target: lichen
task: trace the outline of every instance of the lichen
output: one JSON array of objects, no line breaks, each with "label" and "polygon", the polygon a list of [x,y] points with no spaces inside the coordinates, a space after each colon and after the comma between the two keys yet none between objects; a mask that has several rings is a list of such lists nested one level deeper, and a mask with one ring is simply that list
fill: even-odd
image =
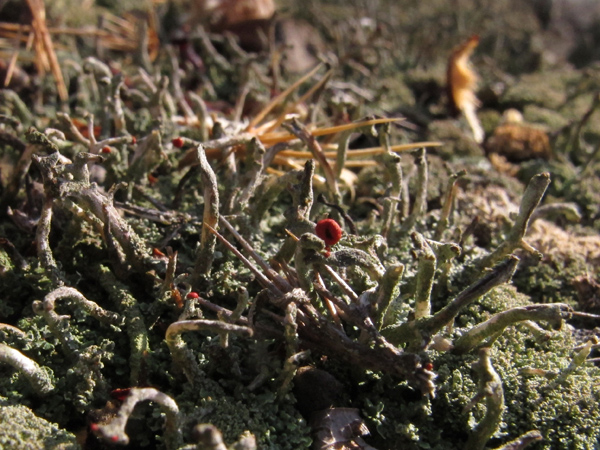
[{"label": "lichen", "polygon": [[[446,16],[442,0],[405,9],[389,3],[387,10],[331,1],[327,7],[364,14],[364,20],[344,19],[336,23],[309,4],[296,14],[310,19],[337,52],[336,63],[316,65],[306,76],[279,71],[279,57],[289,57],[287,45],[274,44],[248,54],[230,35],[197,26],[198,16],[182,14],[180,2],[154,5],[152,12],[110,19],[113,29],[135,31],[135,38],[114,35],[125,47],[111,47],[102,32],[96,38],[58,34],[52,38],[73,51],[68,60],[59,52],[72,97],[69,103],[58,103],[54,81],[47,76],[25,90],[1,90],[0,140],[2,177],[0,184],[0,346],[6,355],[0,367],[0,445],[18,449],[17,437],[37,448],[77,448],[75,433],[84,449],[130,443],[130,448],[202,449],[204,437],[225,448],[298,449],[330,445],[321,436],[347,436],[347,447],[370,445],[380,449],[476,449],[502,447],[535,429],[543,436],[539,449],[598,448],[600,410],[596,388],[600,371],[589,358],[594,340],[579,341],[587,331],[571,328],[594,316],[571,321],[583,304],[577,282],[600,283],[593,275],[600,264],[597,133],[591,119],[600,101],[577,69],[518,74],[498,83],[490,66],[482,72],[485,131],[492,131],[504,107],[522,107],[536,121],[545,123],[556,147],[554,154],[499,172],[465,131],[465,124],[445,114],[441,60],[459,39],[448,23],[489,23],[501,39],[516,24],[527,25],[517,41],[523,45],[538,28],[513,15],[469,7]],[[500,47],[489,33],[481,38],[481,51],[492,51],[508,72],[517,72],[516,61],[535,61],[535,56]],[[340,409],[352,409],[352,424],[323,420]],[[412,28],[406,43],[389,25],[391,18]],[[316,382],[297,390],[306,371],[317,371]],[[105,2],[113,13],[125,11],[130,3]],[[399,91],[386,96],[390,76],[400,81]],[[55,2],[48,17],[64,10],[66,2]],[[335,237],[322,230],[323,222],[333,226]],[[409,119],[402,121],[390,112],[404,111]],[[420,20],[436,25],[428,32]],[[63,23],[78,23],[70,14]]]}]

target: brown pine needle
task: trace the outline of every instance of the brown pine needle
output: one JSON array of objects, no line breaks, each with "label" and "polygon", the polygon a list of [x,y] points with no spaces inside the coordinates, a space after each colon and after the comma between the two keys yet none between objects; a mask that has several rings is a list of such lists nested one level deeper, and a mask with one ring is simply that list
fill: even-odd
[{"label": "brown pine needle", "polygon": [[[11,58],[8,66],[4,83],[4,87],[8,87],[11,81],[16,65],[19,55],[20,51],[17,43],[16,49]],[[27,37],[26,50],[29,51],[33,45],[34,35],[31,31]],[[19,31],[17,38],[17,42],[20,42],[21,38],[21,34]]]},{"label": "brown pine needle", "polygon": [[266,116],[270,112],[278,105],[283,102],[288,95],[296,89],[303,83],[310,78],[320,70],[323,64],[319,64],[313,69],[305,75],[303,76],[274,98],[256,115],[248,125],[247,130],[249,131],[256,127]]},{"label": "brown pine needle", "polygon": [[202,224],[221,241],[235,256],[239,258],[246,267],[253,272],[258,282],[264,287],[270,289],[274,291],[279,295],[283,295],[283,293],[250,261],[222,235],[212,227],[206,223]]},{"label": "brown pine needle", "polygon": [[49,66],[55,80],[57,87],[57,91],[61,101],[66,102],[68,99],[68,93],[56,54],[53,46],[51,37],[46,24],[46,14],[44,0],[27,0],[27,2],[32,14],[32,26],[34,30],[36,45],[36,54],[41,61],[46,61]]},{"label": "brown pine needle", "polygon": [[285,231],[294,241],[298,242],[300,239],[292,232],[286,228]]},{"label": "brown pine needle", "polygon": [[333,74],[333,69],[330,69],[322,78],[303,95],[297,100],[287,107],[285,108],[284,112],[280,114],[278,118],[270,125],[266,132],[271,132],[282,124],[287,119],[287,115],[293,112],[298,105],[302,104],[308,100],[312,95],[324,86]]},{"label": "brown pine needle", "polygon": [[284,279],[273,269],[269,265],[239,233],[235,229],[223,216],[219,216],[219,220],[242,246],[244,249],[262,269],[264,274],[280,289],[284,291],[292,289],[288,282]]},{"label": "brown pine needle", "polygon": [[122,29],[126,30],[133,34],[137,33],[135,25],[125,18],[120,17],[110,13],[105,14],[105,19],[109,20]]},{"label": "brown pine needle", "polygon": [[[414,150],[420,148],[427,147],[427,148],[440,146],[444,143],[436,141],[428,141],[424,142],[418,142],[406,144],[401,144],[390,146],[390,151],[397,153]],[[385,153],[385,149],[382,147],[371,147],[371,148],[348,150],[347,155],[348,158],[360,158],[370,156],[374,156],[380,154]],[[278,153],[278,156],[296,158],[304,158],[308,159],[312,157],[311,152],[291,150],[284,150]],[[325,156],[330,159],[334,159],[337,155],[336,151],[325,151]]]},{"label": "brown pine needle", "polygon": [[[49,34],[73,35],[77,36],[104,37],[108,37],[113,36],[108,31],[100,30],[96,28],[86,29],[67,27],[47,27]],[[20,40],[24,41],[26,35],[32,32],[32,28],[30,25],[22,24],[16,24],[4,22],[0,22],[0,36],[6,38],[14,38],[20,35],[18,34],[23,33]]]},{"label": "brown pine needle", "polygon": [[[313,136],[322,136],[355,129],[368,126],[393,122],[403,121],[403,118],[380,118],[376,119],[373,119],[357,122],[329,127],[317,128],[309,132]],[[297,137],[293,134],[282,132],[278,132],[274,133],[270,133],[259,136],[259,138],[264,145],[272,145],[276,143],[289,141],[294,139]]]}]

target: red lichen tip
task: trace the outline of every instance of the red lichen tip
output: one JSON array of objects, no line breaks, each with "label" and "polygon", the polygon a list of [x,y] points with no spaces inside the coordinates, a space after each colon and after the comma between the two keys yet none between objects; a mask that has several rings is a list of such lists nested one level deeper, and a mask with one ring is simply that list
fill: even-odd
[{"label": "red lichen tip", "polygon": [[117,443],[115,442],[119,441],[119,436],[117,435],[114,435],[110,436],[110,438],[111,441]]},{"label": "red lichen tip", "polygon": [[328,247],[336,244],[341,238],[343,234],[343,231],[339,224],[333,219],[324,219],[317,222],[315,231],[316,235],[323,240]]},{"label": "red lichen tip", "polygon": [[103,148],[102,146],[101,152],[105,154],[110,154],[111,152],[111,151],[110,147],[106,146],[104,146]]},{"label": "red lichen tip", "polygon": [[195,299],[199,298],[199,294],[197,292],[191,291],[193,292],[188,293],[186,297],[186,298],[191,299]]},{"label": "red lichen tip", "polygon": [[153,248],[152,251],[152,253],[153,257],[158,258],[165,258],[166,256],[164,253],[157,248]]},{"label": "red lichen tip", "polygon": [[99,424],[95,423],[91,423],[89,427],[91,431],[95,432],[99,430]]},{"label": "red lichen tip", "polygon": [[137,142],[137,138],[135,136],[131,136],[131,144],[135,145]]},{"label": "red lichen tip", "polygon": [[173,139],[172,140],[172,145],[177,148],[182,148],[184,144],[184,139],[181,137],[177,137]]},{"label": "red lichen tip", "polygon": [[130,393],[131,389],[132,388],[117,388],[119,389],[115,389],[110,392],[111,397],[112,397],[120,401],[124,401]]}]

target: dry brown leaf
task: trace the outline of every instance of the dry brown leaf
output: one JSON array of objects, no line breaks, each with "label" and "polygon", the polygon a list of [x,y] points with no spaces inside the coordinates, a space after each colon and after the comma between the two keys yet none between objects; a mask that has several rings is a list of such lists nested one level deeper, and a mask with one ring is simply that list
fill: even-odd
[{"label": "dry brown leaf", "polygon": [[476,109],[480,105],[475,93],[477,85],[478,77],[470,65],[469,59],[479,42],[479,35],[473,35],[464,43],[455,49],[449,59],[447,69],[447,87],[450,106],[454,114],[463,113],[468,123],[472,130],[475,141],[479,143],[483,142],[484,136],[484,132],[476,115]]},{"label": "dry brown leaf", "polygon": [[505,122],[498,126],[486,143],[486,149],[488,153],[500,155],[510,162],[517,162],[537,158],[549,159],[552,154],[549,138],[543,130],[522,123],[522,117],[518,111],[514,110],[507,110],[505,113]]}]

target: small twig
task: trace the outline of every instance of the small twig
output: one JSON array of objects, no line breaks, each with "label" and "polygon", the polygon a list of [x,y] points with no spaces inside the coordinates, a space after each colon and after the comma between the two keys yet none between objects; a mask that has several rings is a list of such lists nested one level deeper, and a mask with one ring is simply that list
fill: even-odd
[{"label": "small twig", "polygon": [[264,273],[277,287],[283,291],[292,289],[291,288],[290,284],[275,271],[268,264],[253,248],[237,231],[225,217],[221,216],[219,218],[220,223],[228,230],[241,245],[244,249],[256,262],[260,266]]},{"label": "small twig", "polygon": [[322,68],[322,64],[318,65],[306,74],[301,77],[280,94],[274,98],[257,114],[254,117],[247,127],[248,130],[252,130],[254,128],[277,106],[282,103],[289,94],[298,88],[301,84],[309,79],[318,72]]},{"label": "small twig", "polygon": [[275,130],[278,127],[286,120],[288,114],[292,113],[296,110],[297,106],[304,103],[318,91],[322,91],[327,83],[331,78],[333,74],[333,69],[331,69],[323,75],[320,80],[316,83],[305,93],[298,99],[287,106],[284,110],[274,122],[266,131],[267,132]]},{"label": "small twig", "polygon": [[340,275],[327,265],[324,264],[319,266],[331,277],[332,277],[345,294],[349,297],[352,302],[356,302],[359,297]]},{"label": "small twig", "polygon": [[32,26],[36,39],[42,45],[36,49],[43,49],[46,55],[38,54],[38,59],[47,56],[51,71],[56,82],[58,94],[62,102],[68,101],[68,93],[56,54],[53,46],[51,37],[46,24],[46,12],[43,0],[26,0],[32,15]]},{"label": "small twig", "polygon": [[238,250],[224,237],[213,228],[205,224],[204,226],[208,228],[229,250],[233,252],[236,257],[241,260],[246,267],[253,272],[257,280],[262,286],[271,290],[274,294],[279,296],[283,295],[282,291],[276,287],[274,283],[268,278],[250,261]]},{"label": "small twig", "polygon": [[208,65],[212,66],[221,73],[230,73],[233,71],[233,67],[226,58],[219,53],[212,43],[203,27],[197,27],[196,32],[199,39],[197,41],[204,57],[206,58]]},{"label": "small twig", "polygon": [[354,235],[358,235],[358,231],[354,222],[345,210],[340,205],[328,202],[324,195],[321,192],[317,197],[317,202],[321,203],[327,206],[336,210],[344,220],[344,224],[350,228],[350,234]]},{"label": "small twig", "polygon": [[573,311],[571,314],[574,316],[588,319],[595,320],[600,320],[600,315],[589,313],[582,312],[578,311]]}]

